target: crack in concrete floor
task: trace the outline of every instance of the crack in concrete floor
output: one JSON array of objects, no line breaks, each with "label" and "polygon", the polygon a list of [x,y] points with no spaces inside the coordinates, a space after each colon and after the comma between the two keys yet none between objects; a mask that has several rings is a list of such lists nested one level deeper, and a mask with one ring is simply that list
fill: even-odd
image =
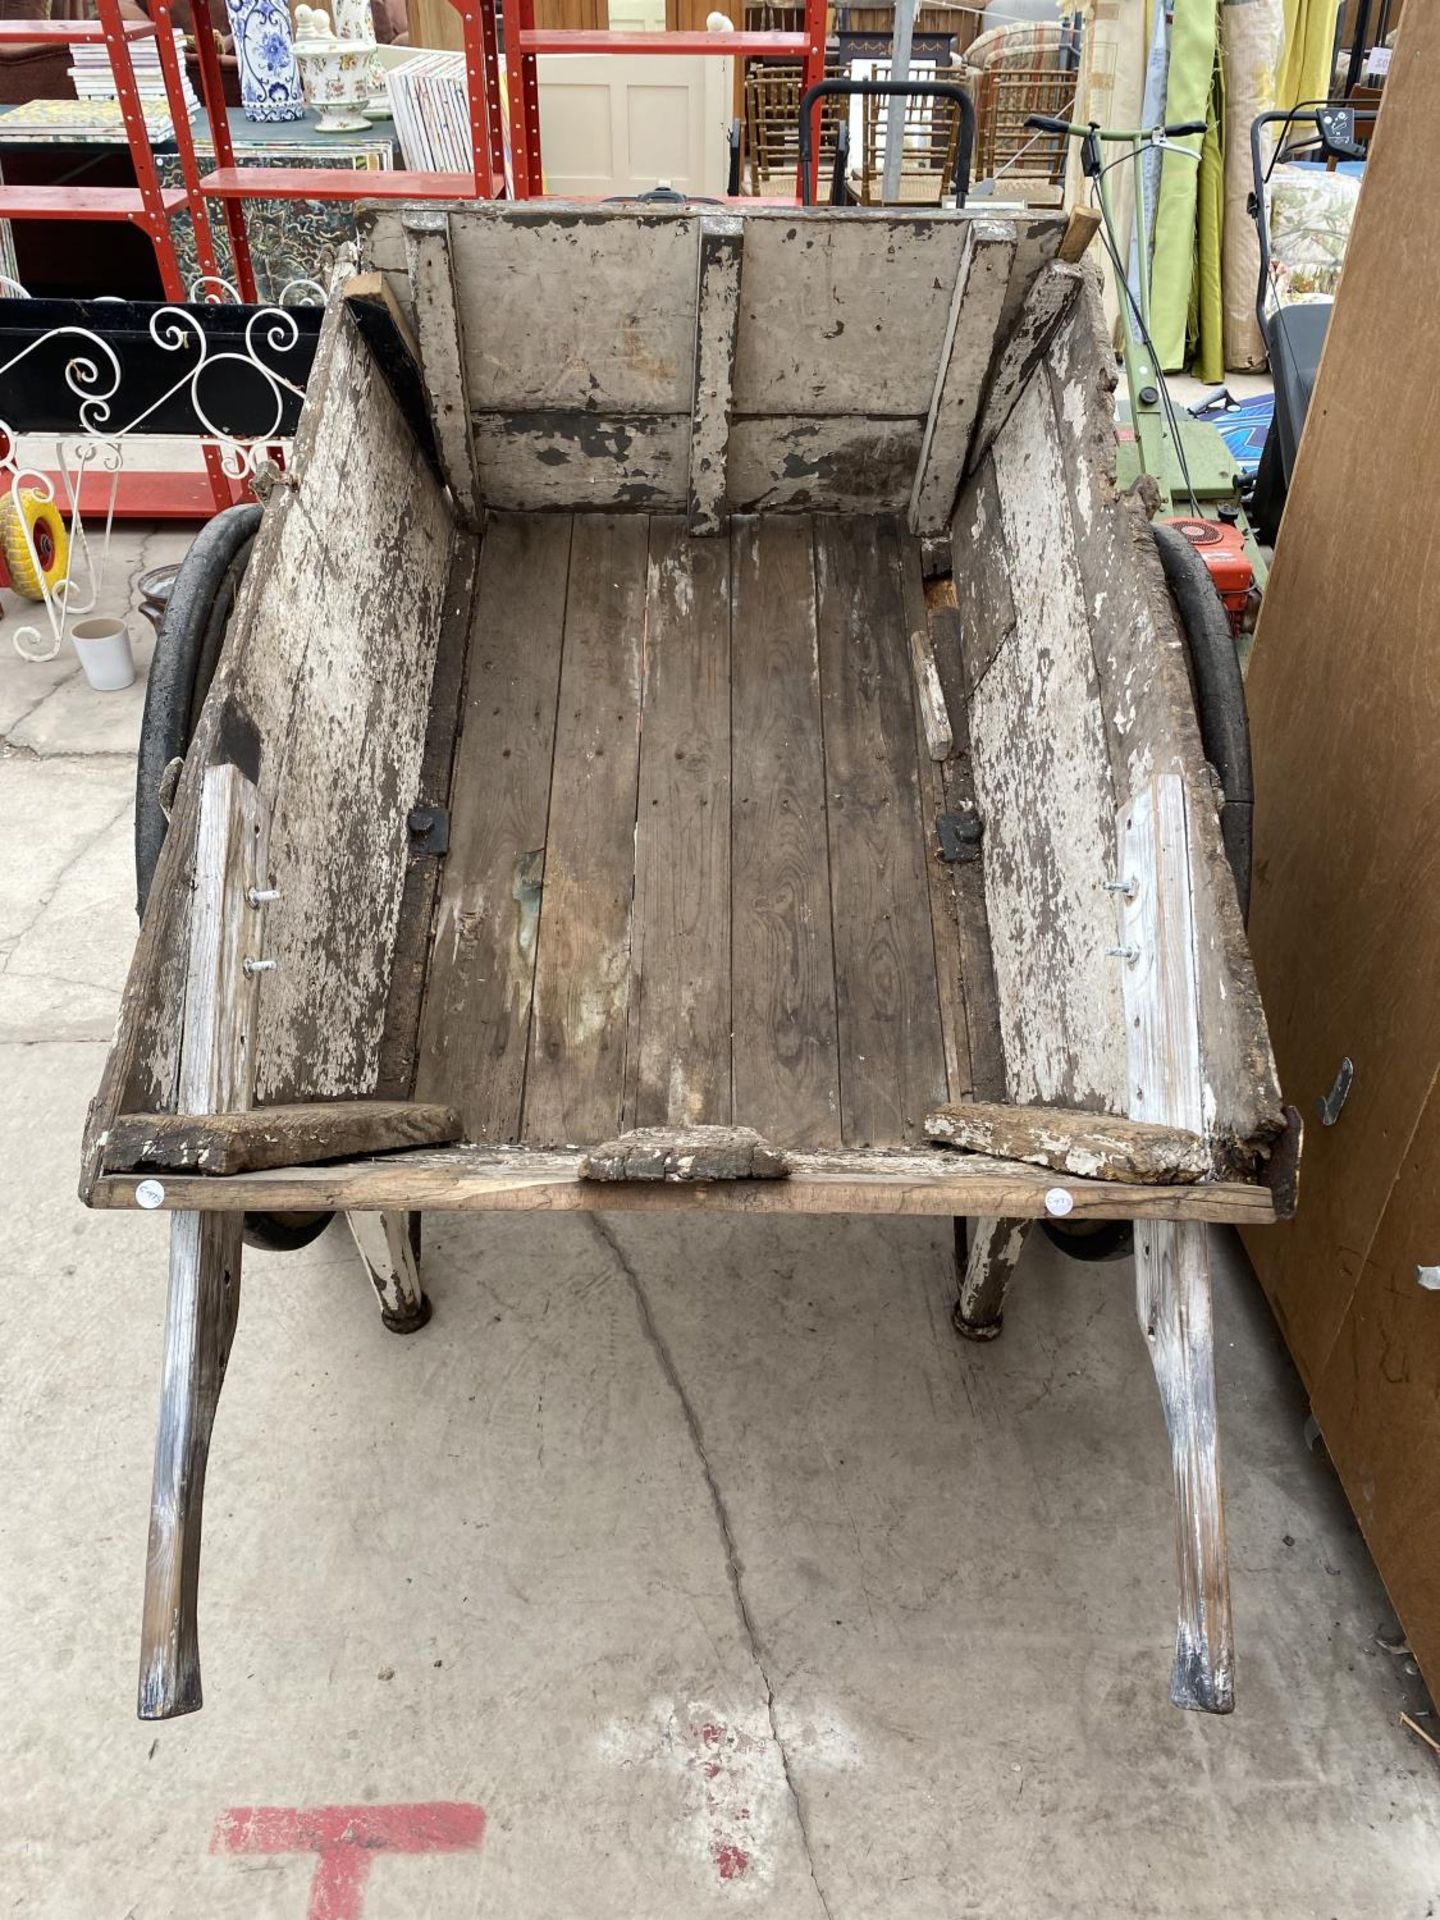
[{"label": "crack in concrete floor", "polygon": [[614,1233],[599,1214],[587,1213],[584,1217],[593,1235],[603,1244],[622,1273],[633,1296],[642,1333],[654,1353],[661,1372],[678,1403],[703,1476],[719,1533],[737,1618],[764,1691],[768,1724],[780,1761],[814,1892],[827,1920],[835,1919],[818,1875],[804,1804],[777,1719],[775,1690],[770,1677],[760,1635],[743,1586],[742,1567],[728,1507],[709,1455],[700,1418],[686,1389],[672,1353],[659,1328],[644,1283]]}]

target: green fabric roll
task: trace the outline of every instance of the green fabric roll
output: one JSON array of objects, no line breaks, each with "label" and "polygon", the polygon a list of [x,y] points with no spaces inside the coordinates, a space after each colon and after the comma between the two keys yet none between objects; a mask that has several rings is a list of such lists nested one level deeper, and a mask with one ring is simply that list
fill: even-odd
[{"label": "green fabric roll", "polygon": [[[1152,276],[1152,330],[1157,354],[1164,371],[1183,367],[1195,269],[1199,167],[1195,158],[1173,151],[1165,153],[1156,218]],[[1175,0],[1165,116],[1167,125],[1209,119],[1218,32],[1218,0]],[[1196,147],[1193,136],[1183,144]]]},{"label": "green fabric roll", "polygon": [[1336,12],[1333,0],[1284,0],[1284,41],[1276,83],[1276,105],[1282,112],[1302,101],[1327,98],[1329,90]]},{"label": "green fabric roll", "polygon": [[1198,377],[1211,385],[1223,382],[1225,369],[1222,255],[1225,208],[1225,171],[1221,132],[1225,123],[1223,65],[1217,54],[1208,120],[1199,169],[1197,219],[1196,323],[1193,367]]}]

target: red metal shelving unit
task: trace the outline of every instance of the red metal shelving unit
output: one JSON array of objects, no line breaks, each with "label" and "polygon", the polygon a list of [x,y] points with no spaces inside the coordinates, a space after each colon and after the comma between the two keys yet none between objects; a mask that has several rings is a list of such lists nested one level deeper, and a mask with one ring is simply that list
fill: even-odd
[{"label": "red metal shelving unit", "polygon": [[[136,180],[136,188],[0,185],[0,217],[16,220],[115,221],[137,225],[151,242],[166,300],[183,302],[187,292],[178,265],[170,222],[177,213],[189,212],[194,225],[198,260],[203,274],[219,274],[206,207],[191,185],[195,171],[193,141],[181,97],[178,62],[167,0],[161,0],[151,20],[127,20],[120,15],[118,0],[99,0],[96,20],[0,20],[0,43],[104,43],[107,49]],[[160,186],[128,43],[154,35],[187,185],[179,190]],[[215,448],[207,446],[204,455],[214,508],[231,505],[233,493]]]},{"label": "red metal shelving unit", "polygon": [[[803,60],[805,89],[824,78],[827,0],[805,0],[804,32],[693,32],[640,33],[538,30],[534,22],[534,0],[502,0],[507,55],[506,66],[515,197],[536,198],[544,192],[536,61],[539,54],[698,55],[717,57],[778,56]],[[812,168],[812,192],[818,179],[818,145]],[[482,0],[489,7],[496,0]]]},{"label": "red metal shelving unit", "polygon": [[500,110],[499,58],[493,5],[484,0],[449,0],[461,17],[474,165],[469,173],[404,172],[349,174],[334,169],[249,167],[237,165],[226,119],[218,58],[215,52],[209,0],[192,0],[204,105],[209,118],[217,166],[203,177],[187,172],[196,195],[222,203],[236,261],[238,290],[248,302],[257,298],[242,204],[246,198],[287,199],[334,202],[365,199],[445,200],[504,197],[504,136]]}]

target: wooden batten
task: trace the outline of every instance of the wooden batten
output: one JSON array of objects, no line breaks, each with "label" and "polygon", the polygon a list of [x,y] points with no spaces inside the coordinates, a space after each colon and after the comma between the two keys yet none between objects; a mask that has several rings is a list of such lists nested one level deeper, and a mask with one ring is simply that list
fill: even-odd
[{"label": "wooden batten", "polygon": [[[246,1210],[605,1211],[669,1211],[1043,1218],[1060,1211],[1068,1220],[1169,1219],[1260,1225],[1275,1220],[1273,1197],[1261,1184],[1219,1181],[1173,1186],[1080,1179],[1035,1166],[943,1150],[786,1149],[791,1171],[787,1179],[673,1183],[665,1181],[595,1182],[580,1177],[581,1151],[467,1145],[390,1155],[358,1162],[282,1169],[221,1178],[185,1173],[151,1179],[162,1207],[204,1206],[229,1212]],[[132,1209],[142,1175],[115,1173],[97,1182],[93,1205]]]},{"label": "wooden batten", "polygon": [[727,470],[745,221],[738,215],[707,211],[700,218],[694,390],[689,457],[689,527],[692,534],[715,534],[723,525],[727,495]]},{"label": "wooden batten", "polygon": [[[1203,1227],[1193,1222],[1145,1220],[1137,1225],[1135,1241],[1137,1315],[1151,1356],[1171,1444],[1175,1490],[1179,1606],[1171,1698],[1180,1707],[1223,1714],[1233,1709],[1233,1635],[1219,1463],[1208,1242]],[[1119,893],[1130,1105],[1139,1118],[1199,1132],[1205,1122],[1199,1039],[1198,959],[1191,888],[1187,795],[1182,777],[1168,772],[1146,781],[1118,811],[1116,870],[1126,878],[1125,892]]]},{"label": "wooden batten", "polygon": [[1018,1106],[976,1101],[949,1105],[927,1116],[924,1129],[931,1140],[1002,1158],[1014,1158],[1085,1177],[1164,1184],[1189,1183],[1204,1178],[1211,1172],[1211,1158],[1201,1133],[1189,1129],[1050,1107]]},{"label": "wooden batten", "polygon": [[460,1114],[452,1108],[408,1102],[342,1101],[266,1109],[122,1116],[112,1128],[106,1154],[107,1170],[171,1169],[225,1175],[274,1167],[305,1164],[457,1141],[463,1135]]},{"label": "wooden batten", "polygon": [[[211,1431],[236,1323],[240,1287],[241,1219],[192,1209],[172,1218],[161,1401],[155,1453],[142,1620],[138,1711],[141,1719],[160,1719],[195,1711],[202,1703],[197,1621],[199,1562],[205,1477]],[[192,1113],[249,1106],[255,1068],[255,1013],[261,978],[269,880],[269,811],[256,783],[244,769],[226,760],[206,769],[200,787],[178,1098]]]},{"label": "wooden batten", "polygon": [[413,308],[408,314],[401,306],[389,276],[373,271],[352,275],[345,283],[343,296],[346,307],[388,381],[394,398],[437,478],[446,483],[421,367],[421,352],[413,327]]},{"label": "wooden batten", "polygon": [[448,213],[441,209],[407,208],[403,216],[416,328],[426,395],[442,470],[455,503],[457,521],[469,532],[481,526],[483,509],[465,378],[465,352],[452,270]]},{"label": "wooden batten", "polygon": [[1065,315],[1086,280],[1083,268],[1053,260],[1037,275],[1024,300],[1013,330],[1004,339],[986,391],[985,398],[968,456],[967,471],[973,471],[1004,428],[1020,396],[1041,363]]},{"label": "wooden batten", "polygon": [[972,226],[957,276],[908,510],[909,528],[923,538],[937,536],[948,526],[965,469],[965,463],[995,345],[1001,312],[1010,281],[1018,239],[1017,228],[1010,222],[982,222]]},{"label": "wooden batten", "polygon": [[[1005,570],[1014,619],[971,694],[969,726],[976,799],[984,825],[982,855],[1006,1072],[1005,1094],[1011,1101],[1124,1113],[1124,1041],[1113,913],[1103,882],[1112,865],[1115,798],[1086,612],[1080,589],[1048,383],[1039,378],[1028,385],[994,451],[995,516],[983,529],[981,552],[955,540],[956,585],[971,571]],[[956,523],[970,523],[969,491]]]},{"label": "wooden batten", "polygon": [[206,769],[202,782],[196,845],[195,887],[190,920],[190,949],[182,1015],[184,1036],[176,1099],[183,1112],[202,1114],[248,1107],[254,1082],[257,1011],[270,891],[270,812],[252,776],[233,762],[223,761]]}]

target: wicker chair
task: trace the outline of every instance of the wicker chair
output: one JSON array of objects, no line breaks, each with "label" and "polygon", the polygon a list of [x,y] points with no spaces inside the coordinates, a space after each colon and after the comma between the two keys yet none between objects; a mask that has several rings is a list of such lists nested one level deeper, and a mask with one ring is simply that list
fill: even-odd
[{"label": "wicker chair", "polygon": [[993,179],[1000,175],[1022,181],[1028,186],[1039,183],[1057,187],[1064,185],[1068,142],[1060,135],[1039,134],[1025,127],[1027,118],[1036,114],[1070,120],[1074,114],[1078,76],[1074,71],[1058,72],[1052,68],[996,68],[981,73],[973,86],[977,123],[974,174],[976,179]]},{"label": "wicker chair", "polygon": [[[904,100],[902,155],[898,199],[900,204],[939,205],[952,184],[960,129],[960,111],[952,100],[919,96]],[[862,131],[859,197],[863,206],[881,203],[891,102],[882,96],[861,96]],[[873,77],[881,82],[890,78],[889,63],[876,63]],[[916,67],[913,78],[929,77]]]},{"label": "wicker chair", "polygon": [[[753,197],[793,192],[799,161],[799,109],[804,89],[802,62],[784,60],[753,59],[747,64],[744,82],[744,108],[748,189]],[[837,129],[845,117],[847,104],[843,96],[828,96],[820,104],[820,161],[822,178],[827,179],[832,165]],[[844,69],[827,63],[826,78],[844,77]]]},{"label": "wicker chair", "polygon": [[1057,192],[1063,187],[1068,145],[1061,136],[1036,134],[1024,125],[1031,114],[1073,119],[1079,81],[1080,21],[1077,14],[1061,22],[1009,22],[981,34],[966,52],[962,77],[976,103],[975,179],[1003,178],[1026,196]]}]

